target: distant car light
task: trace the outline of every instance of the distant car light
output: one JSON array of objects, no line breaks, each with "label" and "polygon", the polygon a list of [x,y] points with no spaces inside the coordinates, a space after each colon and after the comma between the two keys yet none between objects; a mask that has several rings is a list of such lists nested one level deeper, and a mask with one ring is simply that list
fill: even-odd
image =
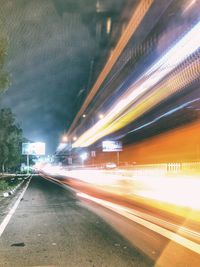
[{"label": "distant car light", "polygon": [[112,162],[107,162],[109,163],[106,163],[105,167],[108,169],[112,169],[117,167],[117,165],[116,164]]}]

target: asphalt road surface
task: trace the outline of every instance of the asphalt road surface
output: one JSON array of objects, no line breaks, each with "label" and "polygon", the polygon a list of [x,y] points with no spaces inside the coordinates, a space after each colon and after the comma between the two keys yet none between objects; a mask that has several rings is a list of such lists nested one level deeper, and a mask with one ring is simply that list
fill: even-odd
[{"label": "asphalt road surface", "polygon": [[99,217],[82,206],[77,198],[72,192],[42,178],[38,177],[33,177],[19,205],[5,229],[0,239],[0,266],[18,267],[31,266],[42,266],[85,267],[89,266],[96,267],[115,267],[138,266],[145,267],[154,265],[151,260],[136,249],[131,246],[131,244],[122,237]]}]

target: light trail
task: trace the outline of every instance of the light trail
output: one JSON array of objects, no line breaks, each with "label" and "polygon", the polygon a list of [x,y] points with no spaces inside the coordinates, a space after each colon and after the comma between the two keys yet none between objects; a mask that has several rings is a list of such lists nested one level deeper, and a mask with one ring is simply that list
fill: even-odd
[{"label": "light trail", "polygon": [[[198,22],[186,35],[179,40],[175,46],[174,46],[163,56],[146,72],[130,87],[117,103],[115,103],[105,115],[103,119],[98,122],[92,127],[80,136],[72,146],[75,147],[86,147],[92,144],[101,138],[125,126],[139,116],[135,111],[137,106],[132,106],[135,102],[160,82],[161,82],[164,77],[171,73],[170,81],[167,81],[167,84],[162,84],[162,88],[157,86],[157,87],[148,99],[148,106],[145,99],[141,99],[141,104],[145,103],[145,107],[139,106],[139,112],[140,114],[147,110],[151,107],[183,87],[199,76],[199,59],[185,67],[178,72],[173,73],[172,71],[196,51],[200,48],[198,37],[200,34],[200,22]],[[168,87],[173,88],[173,90],[168,90]],[[191,67],[193,71],[191,76]],[[128,112],[125,110],[129,109]]]},{"label": "light trail", "polygon": [[42,170],[49,175],[60,175],[63,177],[69,178],[75,181],[79,181],[85,184],[93,186],[102,190],[110,194],[114,194],[132,200],[136,199],[138,197],[143,201],[148,201],[156,207],[160,207],[174,213],[181,214],[184,209],[190,209],[198,213],[198,217],[199,219],[200,204],[200,200],[199,196],[200,192],[200,179],[197,179],[197,173],[189,175],[183,172],[179,173],[168,173],[160,167],[157,170],[152,164],[152,167],[148,166],[138,170],[136,166],[135,169],[127,171],[127,170],[115,170],[106,172],[105,170],[73,170],[69,171],[66,169],[61,169],[56,166],[47,166]]},{"label": "light trail", "polygon": [[[112,203],[108,201],[96,198],[91,196],[84,193],[77,193],[78,196],[84,199],[90,200],[102,206],[115,212],[151,230],[167,238],[172,241],[177,243],[194,252],[200,254],[200,244],[199,244],[188,239],[178,234],[164,228],[154,223],[148,221],[138,216],[138,213],[135,213],[135,211],[119,205]],[[194,232],[194,236],[198,233]],[[145,214],[139,214],[141,215],[139,216],[143,215]],[[199,232],[198,235],[199,237]]]},{"label": "light trail", "polygon": [[119,40],[111,56],[100,74],[98,78],[84,102],[80,110],[76,116],[68,132],[68,136],[73,130],[75,125],[86,109],[93,98],[97,93],[104,80],[105,80],[107,76],[118,59],[128,42],[135,32],[143,19],[150,8],[153,2],[153,0],[140,0],[138,5],[129,22],[125,30]]}]

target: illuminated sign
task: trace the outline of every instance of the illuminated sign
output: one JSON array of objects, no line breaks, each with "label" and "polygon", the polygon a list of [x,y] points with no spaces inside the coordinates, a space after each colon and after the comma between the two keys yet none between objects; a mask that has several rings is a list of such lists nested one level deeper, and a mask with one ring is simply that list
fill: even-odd
[{"label": "illuminated sign", "polygon": [[122,151],[122,143],[119,141],[103,141],[102,144],[103,152],[115,152]]},{"label": "illuminated sign", "polygon": [[35,155],[37,156],[41,155],[45,155],[45,143],[39,142],[35,142],[37,143],[22,143],[22,154],[25,155]]}]

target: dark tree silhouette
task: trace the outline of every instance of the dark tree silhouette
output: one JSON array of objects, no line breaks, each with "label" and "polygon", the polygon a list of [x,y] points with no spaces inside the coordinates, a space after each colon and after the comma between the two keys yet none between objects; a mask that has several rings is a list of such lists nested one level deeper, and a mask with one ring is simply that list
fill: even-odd
[{"label": "dark tree silhouette", "polygon": [[22,131],[20,127],[16,124],[15,118],[11,110],[9,109],[4,109],[0,110],[0,164],[2,172],[11,168],[13,168],[19,164],[21,159],[21,144],[23,140]]}]

